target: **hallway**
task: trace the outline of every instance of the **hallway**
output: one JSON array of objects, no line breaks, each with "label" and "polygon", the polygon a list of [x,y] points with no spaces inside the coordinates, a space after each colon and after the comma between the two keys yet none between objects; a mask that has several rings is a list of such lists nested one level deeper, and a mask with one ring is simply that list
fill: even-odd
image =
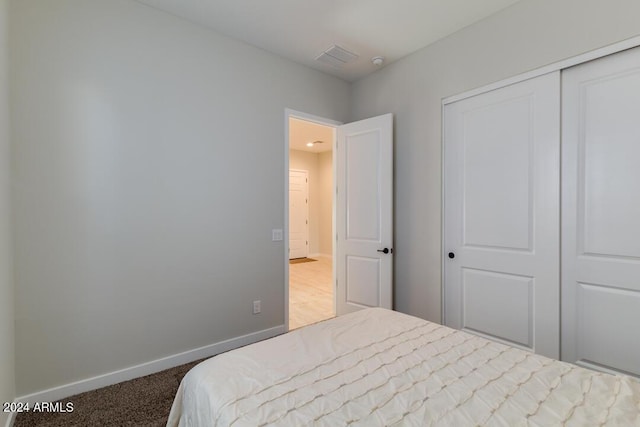
[{"label": "hallway", "polygon": [[327,257],[318,257],[316,261],[292,264],[289,265],[289,329],[291,330],[327,319],[335,316],[333,296],[332,277],[332,259]]}]

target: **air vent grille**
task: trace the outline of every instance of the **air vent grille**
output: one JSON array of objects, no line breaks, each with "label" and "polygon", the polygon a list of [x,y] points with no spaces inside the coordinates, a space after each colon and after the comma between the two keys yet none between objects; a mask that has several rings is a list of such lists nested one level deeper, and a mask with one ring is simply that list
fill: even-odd
[{"label": "air vent grille", "polygon": [[355,61],[358,57],[358,55],[343,48],[334,44],[333,46],[326,50],[317,57],[316,58],[317,61],[328,64],[335,67],[339,68],[350,62]]}]

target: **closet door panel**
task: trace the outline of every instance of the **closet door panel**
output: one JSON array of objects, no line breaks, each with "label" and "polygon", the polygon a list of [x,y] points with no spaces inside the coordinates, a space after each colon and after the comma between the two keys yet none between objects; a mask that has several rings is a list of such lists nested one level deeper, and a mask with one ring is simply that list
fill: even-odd
[{"label": "closet door panel", "polygon": [[640,342],[637,331],[640,319],[640,49],[636,48],[566,70],[563,74],[563,164],[562,183],[563,193],[562,216],[562,359],[586,366],[640,375]]},{"label": "closet door panel", "polygon": [[577,283],[577,319],[577,336],[587,338],[580,341],[579,354],[582,364],[596,364],[601,367],[637,375],[638,341],[638,327],[629,325],[624,327],[630,319],[634,319],[640,306],[640,292],[637,292],[605,286],[583,283]]},{"label": "closet door panel", "polygon": [[[534,142],[532,137],[531,120],[533,100],[530,94],[510,99],[498,99],[479,108],[467,110],[464,115],[462,124],[464,137],[463,156],[463,207],[462,218],[463,245],[467,247],[501,248],[506,250],[531,251],[532,211],[532,164],[531,154]],[[495,127],[496,122],[503,124]]]},{"label": "closet door panel", "polygon": [[534,279],[530,277],[465,268],[462,269],[463,314],[463,325],[466,330],[489,334],[516,345],[531,349],[534,347],[533,334],[533,299]]},{"label": "closet door panel", "polygon": [[559,72],[546,75],[449,104],[445,108],[444,179],[444,288],[445,324],[552,357],[559,357],[559,128],[560,106]]},{"label": "closet door panel", "polygon": [[579,106],[582,110],[579,125],[582,136],[578,141],[578,152],[582,154],[579,162],[580,174],[578,178],[581,190],[579,196],[580,203],[578,211],[580,230],[578,243],[583,254],[640,258],[640,228],[627,226],[640,219],[640,196],[623,190],[640,188],[640,94],[640,69],[627,72],[610,74],[581,83]]}]

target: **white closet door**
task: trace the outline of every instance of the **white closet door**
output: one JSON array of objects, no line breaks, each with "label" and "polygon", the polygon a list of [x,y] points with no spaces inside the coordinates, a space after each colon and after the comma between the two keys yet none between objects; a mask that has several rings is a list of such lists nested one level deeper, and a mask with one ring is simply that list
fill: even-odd
[{"label": "white closet door", "polygon": [[559,165],[560,75],[556,72],[449,104],[445,108],[444,179],[444,288],[445,324],[551,357],[559,357]]},{"label": "white closet door", "polygon": [[634,49],[571,68],[563,73],[562,245],[562,359],[597,369],[614,370],[640,375],[640,208],[640,49]]}]

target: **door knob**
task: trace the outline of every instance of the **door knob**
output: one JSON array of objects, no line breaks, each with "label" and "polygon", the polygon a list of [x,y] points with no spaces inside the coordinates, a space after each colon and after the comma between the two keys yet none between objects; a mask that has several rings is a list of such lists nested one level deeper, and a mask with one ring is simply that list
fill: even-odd
[{"label": "door knob", "polygon": [[448,255],[449,258],[451,259],[455,258],[455,254],[453,252],[449,252]]},{"label": "door knob", "polygon": [[377,252],[381,252],[382,253],[387,254],[391,251],[387,248],[383,248],[385,249],[378,249]]}]

